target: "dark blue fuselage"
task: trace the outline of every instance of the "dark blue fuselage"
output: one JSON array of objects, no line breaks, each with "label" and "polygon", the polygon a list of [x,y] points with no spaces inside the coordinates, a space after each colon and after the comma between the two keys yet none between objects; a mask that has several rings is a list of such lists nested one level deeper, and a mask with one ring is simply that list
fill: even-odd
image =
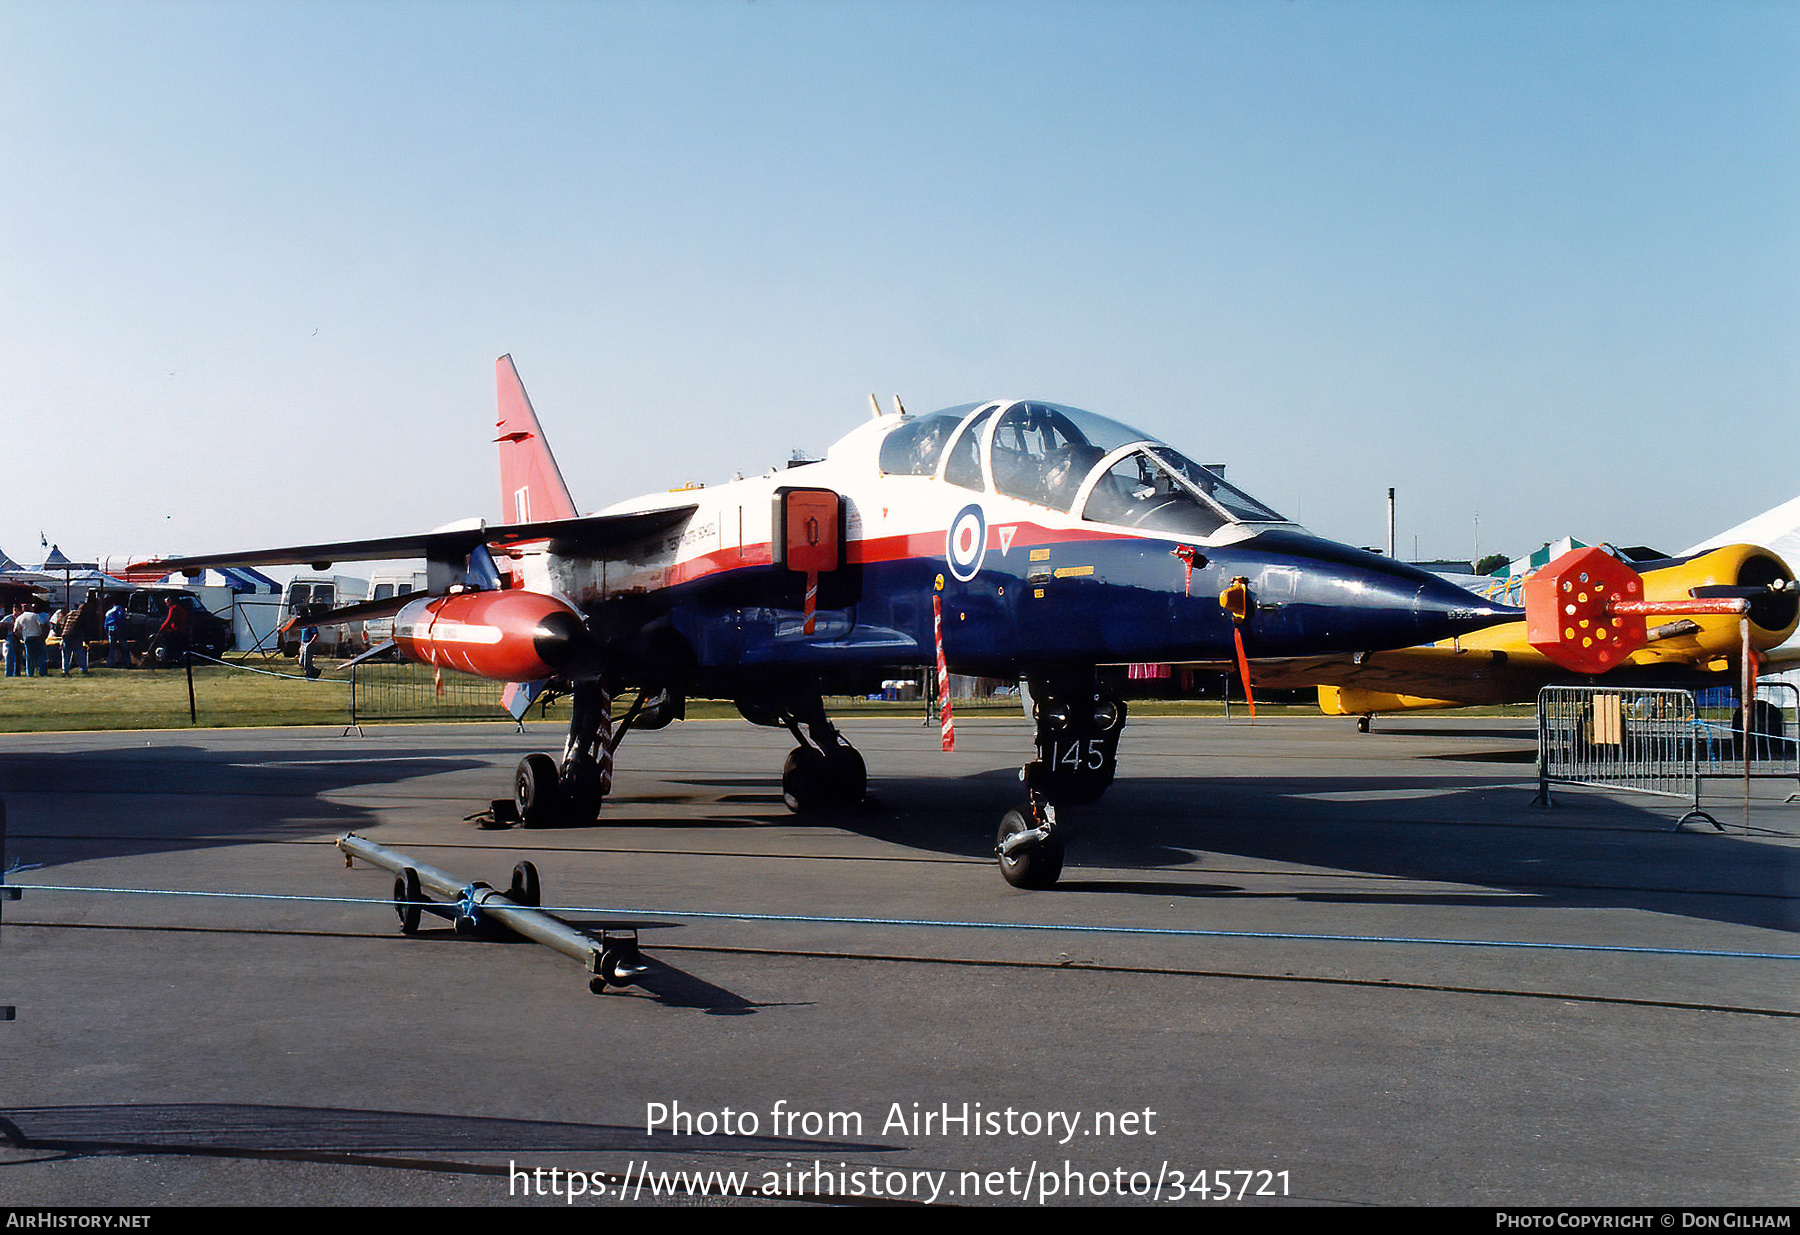
[{"label": "dark blue fuselage", "polygon": [[[1511,614],[1435,576],[1386,558],[1286,529],[1263,531],[1222,547],[1192,547],[1172,539],[1104,536],[1037,544],[1013,543],[1005,553],[989,552],[970,580],[956,579],[945,558],[911,558],[849,565],[822,579],[814,632],[803,631],[803,578],[779,567],[757,566],[721,572],[671,589],[657,598],[669,626],[687,650],[695,690],[785,670],[853,681],[934,663],[933,597],[941,597],[944,646],[949,664],[958,672],[1013,678],[1072,665],[1228,660],[1235,655],[1234,624],[1251,658],[1372,650],[1426,643],[1482,627]],[[1241,623],[1222,605],[1220,593],[1240,578],[1248,591]]]}]

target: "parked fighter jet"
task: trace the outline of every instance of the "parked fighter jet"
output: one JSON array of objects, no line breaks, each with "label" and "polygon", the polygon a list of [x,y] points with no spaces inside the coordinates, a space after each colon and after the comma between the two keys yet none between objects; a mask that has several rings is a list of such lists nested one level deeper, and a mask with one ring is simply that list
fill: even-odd
[{"label": "parked fighter jet", "polygon": [[[1172,448],[1130,427],[1066,405],[1005,398],[922,415],[877,413],[815,462],[715,487],[645,497],[580,517],[509,356],[497,361],[502,505],[514,522],[492,527],[477,521],[421,535],[167,560],[163,566],[187,572],[222,563],[263,564],[425,557],[428,595],[344,609],[324,621],[395,614],[395,642],[408,658],[516,684],[556,680],[572,692],[571,727],[561,756],[527,755],[515,774],[515,799],[524,824],[592,823],[609,788],[612,755],[625,731],[668,723],[688,694],[732,699],[751,723],[789,728],[798,743],[783,769],[784,799],[797,812],[862,800],[865,763],[825,715],[823,694],[862,692],[896,671],[941,662],[956,671],[1026,681],[1034,707],[1037,756],[1024,767],[1025,800],[1002,819],[995,849],[1004,878],[1018,887],[1049,887],[1061,874],[1064,840],[1057,807],[1096,800],[1113,778],[1127,707],[1102,667],[1138,662],[1370,651],[1453,637],[1517,615],[1420,570],[1314,536]],[[633,690],[637,698],[615,726],[613,698]]]}]

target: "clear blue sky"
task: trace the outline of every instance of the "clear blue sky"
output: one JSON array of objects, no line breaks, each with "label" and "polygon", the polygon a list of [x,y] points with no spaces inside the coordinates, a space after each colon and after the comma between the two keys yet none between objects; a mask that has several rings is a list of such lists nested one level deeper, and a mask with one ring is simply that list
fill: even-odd
[{"label": "clear blue sky", "polygon": [[499,516],[491,438],[494,357],[512,352],[584,510],[653,489],[767,469],[798,447],[818,452],[865,417],[868,391],[921,410],[1003,394],[1053,398],[1139,425],[1209,462],[1317,532],[1368,545],[1384,538],[1386,487],[1399,488],[1401,549],[1437,557],[1484,551],[1524,552],[1561,534],[1678,549],[1800,492],[1800,5],[1788,3],[849,2],[475,3],[0,3],[0,549],[35,564],[39,529],[73,555],[198,551],[423,529],[469,515]]}]

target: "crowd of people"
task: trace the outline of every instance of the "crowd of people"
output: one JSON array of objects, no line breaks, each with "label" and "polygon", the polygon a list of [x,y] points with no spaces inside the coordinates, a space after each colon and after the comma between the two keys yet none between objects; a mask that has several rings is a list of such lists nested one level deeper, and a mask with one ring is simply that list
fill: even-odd
[{"label": "crowd of people", "polygon": [[[0,653],[4,659],[4,677],[42,677],[51,675],[48,654],[52,634],[59,642],[61,676],[67,677],[77,670],[84,675],[89,674],[89,647],[105,638],[108,668],[133,667],[126,610],[121,600],[102,612],[99,594],[92,594],[71,608],[51,611],[41,604],[16,603],[9,613],[0,608]],[[191,614],[181,603],[170,603],[156,635],[163,645],[178,656],[187,650]]]}]

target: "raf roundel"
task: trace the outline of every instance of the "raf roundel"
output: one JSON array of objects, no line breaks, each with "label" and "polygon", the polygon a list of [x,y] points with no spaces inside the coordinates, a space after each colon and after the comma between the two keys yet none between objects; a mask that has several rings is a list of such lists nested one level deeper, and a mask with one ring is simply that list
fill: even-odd
[{"label": "raf roundel", "polygon": [[955,579],[965,582],[972,580],[980,570],[985,554],[987,539],[985,520],[981,507],[977,504],[970,504],[961,510],[951,522],[946,538],[946,560]]}]

